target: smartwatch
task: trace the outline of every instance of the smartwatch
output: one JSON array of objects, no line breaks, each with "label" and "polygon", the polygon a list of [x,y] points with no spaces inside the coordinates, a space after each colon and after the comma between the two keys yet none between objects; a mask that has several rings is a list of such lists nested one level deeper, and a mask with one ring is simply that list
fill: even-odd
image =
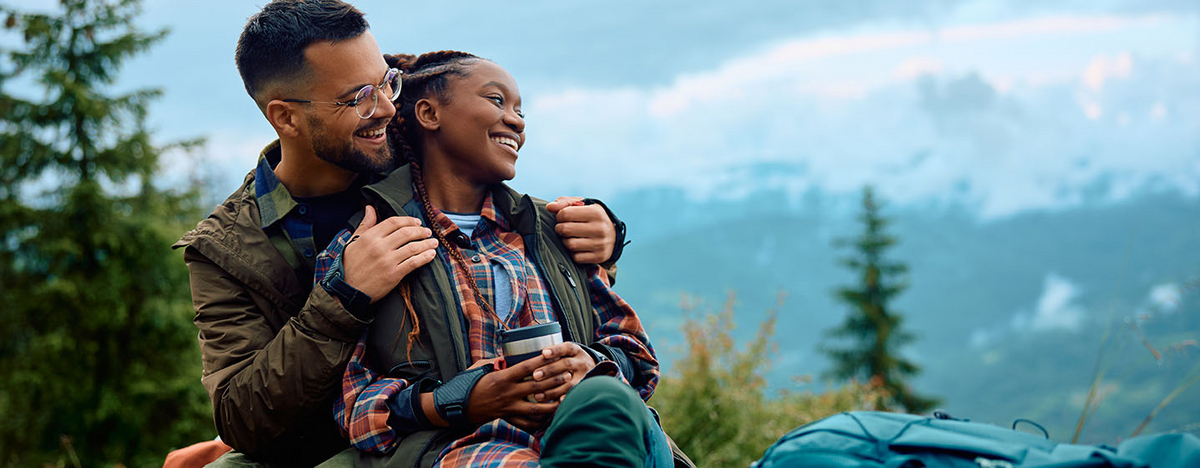
[{"label": "smartwatch", "polygon": [[320,282],[321,286],[332,295],[338,298],[346,309],[360,318],[362,313],[366,312],[371,302],[371,297],[351,286],[344,281],[344,270],[341,256],[337,256],[325,277]]}]

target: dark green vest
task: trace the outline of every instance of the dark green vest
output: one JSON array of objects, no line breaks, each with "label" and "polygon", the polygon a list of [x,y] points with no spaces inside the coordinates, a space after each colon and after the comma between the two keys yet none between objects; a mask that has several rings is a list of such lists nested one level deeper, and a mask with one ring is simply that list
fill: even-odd
[{"label": "dark green vest", "polygon": [[[375,304],[376,315],[368,334],[368,362],[373,370],[412,381],[427,377],[447,381],[470,365],[466,323],[444,260],[439,255],[433,262],[416,270],[406,281],[410,286],[410,298],[419,320],[419,338],[408,356],[406,350],[407,337],[413,328],[404,299],[395,290]],[[587,345],[593,342],[599,318],[592,308],[584,270],[574,262],[554,230],[555,217],[545,209],[546,202],[522,195],[501,184],[491,188],[496,209],[524,239],[527,251],[541,278],[548,284],[558,320],[563,327],[564,339]],[[428,467],[447,445],[467,433],[442,429],[420,431],[404,437],[393,454],[386,456],[359,454],[359,466]],[[381,220],[399,214],[418,218],[428,226],[418,202],[414,198],[409,167],[403,166],[383,180],[363,188],[366,198],[375,208]],[[356,226],[361,215],[350,223]]]}]

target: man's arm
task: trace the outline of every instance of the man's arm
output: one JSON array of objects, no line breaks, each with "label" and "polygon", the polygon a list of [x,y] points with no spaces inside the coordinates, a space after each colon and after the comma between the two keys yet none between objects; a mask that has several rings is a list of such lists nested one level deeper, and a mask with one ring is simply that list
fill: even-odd
[{"label": "man's arm", "polygon": [[[212,400],[217,427],[222,439],[242,453],[253,454],[273,454],[281,450],[296,450],[297,441],[287,435],[292,431],[302,431],[310,420],[327,421],[332,398],[340,394],[342,376],[359,337],[372,319],[363,311],[350,312],[344,299],[334,296],[323,285],[315,285],[300,312],[275,333],[244,284],[190,246],[184,253],[188,265],[204,364],[203,382]],[[353,234],[354,246],[345,246],[344,272],[347,285],[377,301],[407,274],[432,260],[437,243],[415,218],[393,217],[376,223],[374,208],[368,206],[363,220]]]},{"label": "man's arm", "polygon": [[190,246],[184,255],[189,271],[204,366],[203,383],[211,398],[217,428],[222,440],[241,452],[249,454],[273,454],[296,442],[287,436],[314,418],[327,415],[328,404],[340,388],[340,378],[358,337],[369,322],[355,317],[335,298],[318,286],[313,289],[301,311],[276,333],[244,284]]},{"label": "man's arm", "polygon": [[546,205],[547,210],[556,216],[555,232],[562,238],[563,244],[571,253],[573,261],[583,264],[598,264],[605,269],[610,285],[615,283],[616,273],[616,263],[628,242],[625,235],[625,224],[602,202],[595,199],[575,197],[560,197]]}]

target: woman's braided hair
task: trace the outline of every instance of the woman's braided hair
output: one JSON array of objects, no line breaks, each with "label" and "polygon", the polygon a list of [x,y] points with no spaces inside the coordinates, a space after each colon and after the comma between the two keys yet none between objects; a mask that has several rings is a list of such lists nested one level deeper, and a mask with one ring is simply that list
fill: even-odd
[{"label": "woman's braided hair", "polygon": [[[470,268],[458,245],[448,241],[444,233],[432,223],[434,210],[429,200],[428,192],[423,181],[421,169],[422,155],[421,140],[415,114],[415,105],[420,100],[433,97],[443,101],[449,99],[448,86],[450,78],[468,75],[471,63],[484,59],[469,53],[457,51],[437,51],[416,56],[405,54],[383,56],[390,67],[403,71],[401,94],[396,102],[397,110],[395,119],[387,131],[389,142],[401,160],[409,165],[413,182],[425,217],[430,220],[429,227],[439,241],[439,245],[445,247],[456,267],[470,273]],[[408,334],[407,349],[410,361],[412,347],[419,334],[419,321],[411,301],[411,290],[407,277],[398,287],[407,309],[407,317],[413,321],[413,330]],[[478,304],[485,312],[499,318],[474,281],[469,279],[468,284]]]}]

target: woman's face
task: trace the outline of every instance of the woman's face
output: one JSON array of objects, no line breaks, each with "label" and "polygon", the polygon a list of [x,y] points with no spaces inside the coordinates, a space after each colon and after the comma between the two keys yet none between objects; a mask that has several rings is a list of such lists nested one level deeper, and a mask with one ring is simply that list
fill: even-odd
[{"label": "woman's face", "polygon": [[521,99],[515,79],[501,67],[489,61],[478,60],[468,66],[465,75],[454,77],[449,80],[444,100],[439,100],[437,108],[439,127],[436,136],[440,147],[444,149],[454,175],[470,182],[483,185],[501,182],[515,177],[515,166],[519,150],[525,142],[524,121],[521,112]]}]

